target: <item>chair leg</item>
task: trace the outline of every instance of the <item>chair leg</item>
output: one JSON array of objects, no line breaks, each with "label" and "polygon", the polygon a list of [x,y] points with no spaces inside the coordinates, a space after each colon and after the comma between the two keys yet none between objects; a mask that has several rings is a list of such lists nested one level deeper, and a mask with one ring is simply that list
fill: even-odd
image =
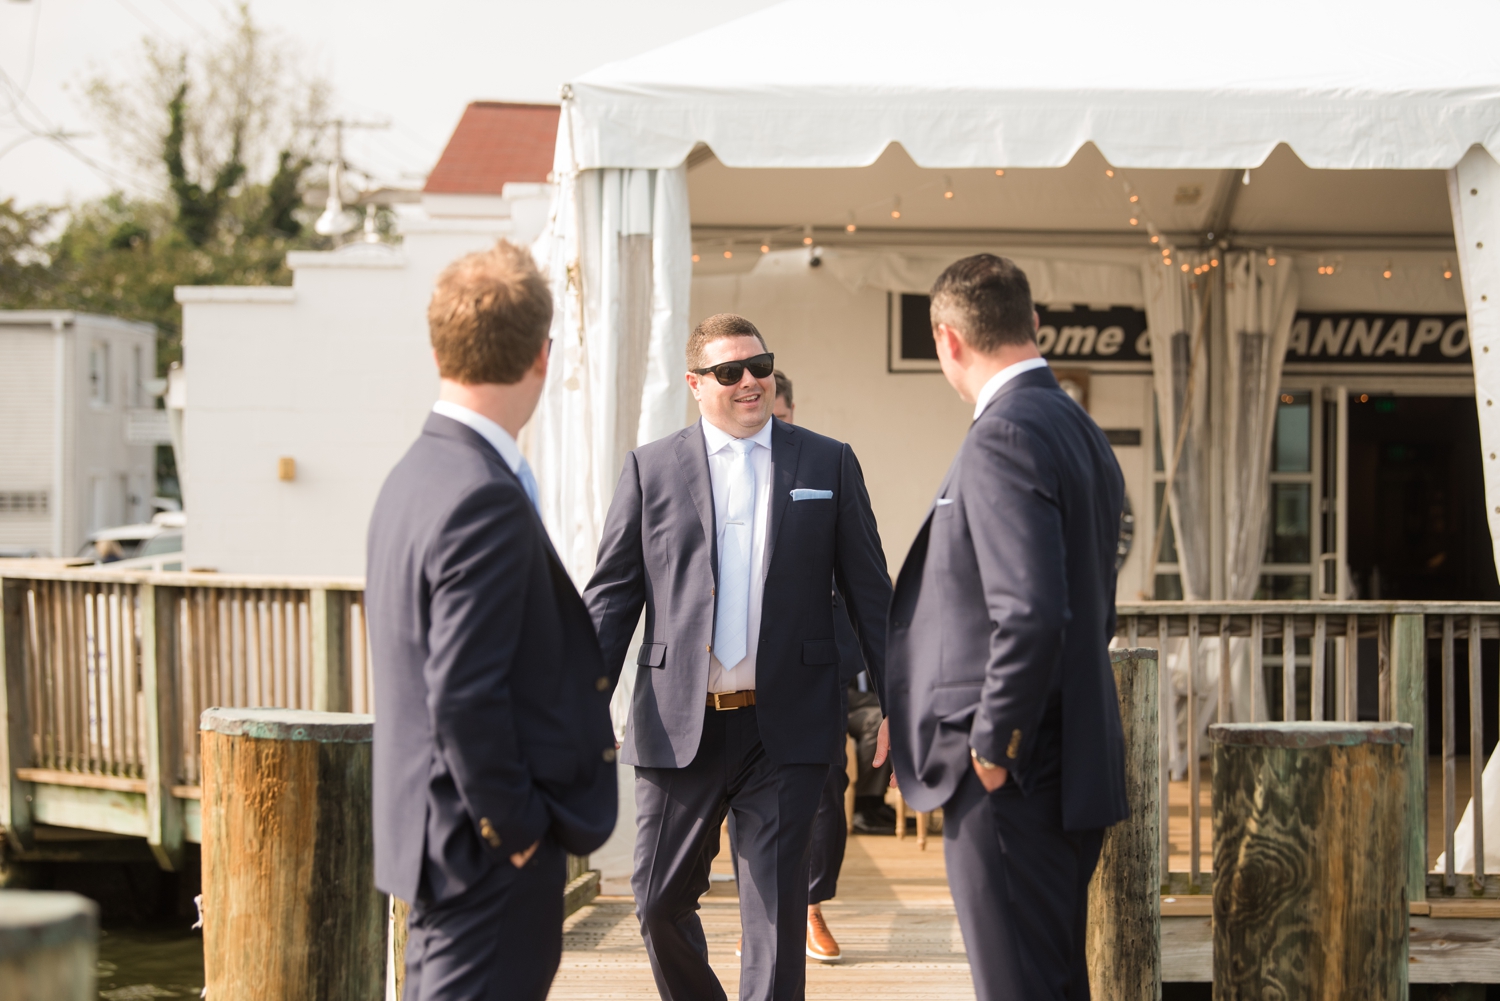
[{"label": "chair leg", "polygon": [[896,814],[896,838],[899,840],[904,840],[906,833],[905,823],[906,805],[903,797],[898,793],[895,806]]},{"label": "chair leg", "polygon": [[916,829],[917,843],[919,851],[925,851],[927,841],[929,813],[918,811],[916,814]]}]

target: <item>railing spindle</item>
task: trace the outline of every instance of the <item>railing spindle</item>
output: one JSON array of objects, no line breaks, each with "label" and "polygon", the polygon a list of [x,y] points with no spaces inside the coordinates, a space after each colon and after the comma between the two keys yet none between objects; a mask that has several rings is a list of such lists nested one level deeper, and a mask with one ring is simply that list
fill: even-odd
[{"label": "railing spindle", "polygon": [[1441,686],[1443,795],[1445,860],[1445,885],[1450,888],[1456,885],[1455,864],[1456,788],[1456,728],[1454,642],[1454,616],[1444,614],[1442,631]]},{"label": "railing spindle", "polygon": [[1265,689],[1263,657],[1264,631],[1264,616],[1258,613],[1251,613],[1251,648],[1250,652],[1251,680],[1251,722],[1268,721],[1269,713]]},{"label": "railing spindle", "polygon": [[1485,880],[1485,853],[1483,787],[1484,753],[1482,676],[1481,671],[1482,633],[1480,616],[1475,615],[1468,618],[1470,749],[1471,803],[1470,811],[1473,821],[1474,865],[1473,872],[1473,884],[1482,894]]},{"label": "railing spindle", "polygon": [[1168,618],[1163,614],[1157,618],[1157,630],[1159,665],[1158,674],[1160,725],[1159,737],[1161,748],[1159,768],[1159,794],[1161,806],[1160,841],[1160,856],[1161,871],[1164,875],[1170,871],[1169,859],[1170,849],[1169,812],[1170,770],[1169,750],[1171,746],[1168,727],[1172,717],[1171,711],[1173,694],[1167,663]]},{"label": "railing spindle", "polygon": [[1189,814],[1189,857],[1190,888],[1199,887],[1201,866],[1200,801],[1200,774],[1198,754],[1197,695],[1197,681],[1199,662],[1200,616],[1189,614],[1188,619],[1186,690],[1187,694],[1186,747],[1188,762]]},{"label": "railing spindle", "polygon": [[1345,634],[1345,655],[1342,667],[1343,677],[1342,700],[1343,720],[1352,722],[1358,720],[1358,659],[1359,615],[1350,615],[1346,617]]}]

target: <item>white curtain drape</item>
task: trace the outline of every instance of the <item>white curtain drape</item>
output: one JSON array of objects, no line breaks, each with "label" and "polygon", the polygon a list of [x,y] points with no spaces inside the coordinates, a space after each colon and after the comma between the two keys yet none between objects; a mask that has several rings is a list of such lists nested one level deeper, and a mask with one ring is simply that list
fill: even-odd
[{"label": "white curtain drape", "polygon": [[[1449,200],[1462,277],[1475,382],[1475,399],[1479,419],[1487,514],[1495,553],[1500,553],[1500,462],[1492,458],[1500,449],[1500,164],[1483,148],[1476,146],[1448,173]],[[1483,773],[1485,871],[1500,872],[1500,754],[1492,755]],[[1455,833],[1455,872],[1473,872],[1473,802],[1467,807]],[[1440,856],[1434,871],[1445,869],[1445,859]]]},{"label": "white curtain drape", "polygon": [[687,401],[683,372],[691,281],[691,242],[685,166],[667,170],[611,169],[561,173],[553,222],[537,251],[545,258],[555,300],[552,358],[544,394],[525,442],[540,485],[542,516],[573,579],[581,587],[592,572],[604,521],[626,451],[680,428]]},{"label": "white curtain drape", "polygon": [[[1282,257],[1272,266],[1261,252],[1227,254],[1225,291],[1226,371],[1225,430],[1225,598],[1232,601],[1253,599],[1258,586],[1266,537],[1270,460],[1284,358],[1297,305],[1298,281],[1291,258]],[[1254,720],[1255,687],[1251,682],[1248,640],[1236,639],[1230,643],[1231,707],[1235,722]],[[1266,718],[1263,705],[1258,718]]]},{"label": "white curtain drape", "polygon": [[[1209,441],[1208,408],[1207,305],[1211,276],[1192,272],[1207,261],[1205,257],[1179,251],[1169,266],[1153,255],[1142,267],[1161,445],[1171,487],[1168,497],[1184,596],[1188,601],[1209,599],[1210,558],[1208,457]],[[1148,508],[1146,516],[1156,523],[1158,515]],[[1177,457],[1175,474],[1172,470],[1174,453]]]}]

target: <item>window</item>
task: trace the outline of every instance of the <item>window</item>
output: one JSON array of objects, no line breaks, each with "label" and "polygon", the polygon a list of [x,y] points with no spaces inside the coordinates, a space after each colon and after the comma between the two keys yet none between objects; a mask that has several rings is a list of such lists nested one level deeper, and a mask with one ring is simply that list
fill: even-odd
[{"label": "window", "polygon": [[1315,536],[1318,525],[1314,516],[1315,454],[1320,428],[1322,413],[1313,407],[1314,393],[1306,390],[1282,390],[1276,412],[1271,453],[1266,534],[1259,598],[1288,600],[1311,598]]},{"label": "window", "polygon": [[48,513],[48,492],[44,490],[36,491],[0,491],[0,514],[41,515]]},{"label": "window", "polygon": [[104,405],[110,403],[110,345],[103,341],[96,341],[90,346],[88,375],[89,381],[89,398],[93,404]]}]

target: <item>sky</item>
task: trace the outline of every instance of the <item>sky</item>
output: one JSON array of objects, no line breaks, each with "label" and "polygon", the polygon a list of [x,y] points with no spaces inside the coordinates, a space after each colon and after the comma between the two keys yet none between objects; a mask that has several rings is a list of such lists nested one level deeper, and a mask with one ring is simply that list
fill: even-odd
[{"label": "sky", "polygon": [[[293,39],[313,67],[333,83],[335,112],[348,119],[390,121],[390,129],[349,132],[345,158],[388,183],[417,184],[435,162],[467,102],[479,99],[556,103],[560,84],[597,66],[644,52],[770,5],[770,0],[425,0],[250,0],[251,15],[261,26]],[[137,63],[145,36],[191,46],[222,33],[235,0],[0,0],[0,69],[25,96],[17,108],[0,92],[0,200],[13,197],[19,205],[63,204],[95,197],[129,184],[129,173],[101,138],[82,98],[83,82],[94,75],[119,76]],[[33,135],[36,130],[81,134],[66,141],[74,150]]]}]

